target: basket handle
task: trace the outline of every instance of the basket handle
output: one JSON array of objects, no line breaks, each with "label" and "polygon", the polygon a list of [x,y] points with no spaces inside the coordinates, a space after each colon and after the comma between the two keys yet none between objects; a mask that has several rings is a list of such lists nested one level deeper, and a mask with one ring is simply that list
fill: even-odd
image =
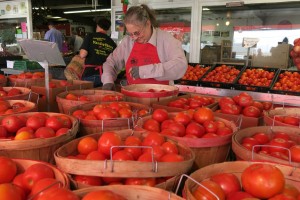
[{"label": "basket handle", "polygon": [[60,187],[62,186],[62,182],[61,181],[57,181],[53,183],[44,188],[35,194],[29,197],[28,200],[32,200],[36,198],[34,197],[36,197],[43,192],[49,189],[57,184],[59,184],[59,188]]},{"label": "basket handle", "polygon": [[192,181],[198,185],[202,187],[210,193],[218,200],[220,200],[220,198],[214,193],[209,189],[193,178],[192,177],[185,174],[182,174],[179,181],[176,189],[175,194],[178,194],[179,188],[182,182],[184,177],[191,180]]},{"label": "basket handle", "polygon": [[129,130],[130,128],[130,118],[109,118],[105,119],[102,119],[101,128],[103,133],[104,129],[104,121],[115,120],[127,120],[128,124],[127,122],[128,128]]},{"label": "basket handle", "polygon": [[241,128],[241,127],[243,120],[243,115],[239,115],[238,119],[233,123],[236,124],[239,131]]},{"label": "basket handle", "polygon": [[149,146],[112,146],[110,149],[110,158],[111,168],[111,172],[115,171],[114,170],[114,160],[112,159],[113,155],[113,149],[116,148],[138,148],[147,149],[151,149],[152,165],[152,171],[156,173],[158,170],[158,164],[156,160],[155,162],[154,155],[153,147]]},{"label": "basket handle", "polygon": [[31,97],[33,93],[34,94],[37,96],[36,104],[38,105],[39,99],[40,97],[38,93],[30,91],[32,92],[29,93],[28,100],[29,101],[33,100],[32,99]]}]

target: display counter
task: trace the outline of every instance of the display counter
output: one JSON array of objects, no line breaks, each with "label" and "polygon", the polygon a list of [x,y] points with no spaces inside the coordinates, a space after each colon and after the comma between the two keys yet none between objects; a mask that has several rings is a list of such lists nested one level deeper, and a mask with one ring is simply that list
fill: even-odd
[{"label": "display counter", "polygon": [[[267,101],[272,102],[276,104],[291,105],[300,105],[300,96],[287,95],[268,93],[257,92],[245,91],[248,93],[253,97],[253,99],[260,101]],[[241,92],[243,91],[239,90],[235,90],[227,89],[216,88],[204,87],[196,86],[180,85],[176,85],[179,89],[180,92],[189,92],[202,94],[220,96],[233,96],[237,95]]]}]

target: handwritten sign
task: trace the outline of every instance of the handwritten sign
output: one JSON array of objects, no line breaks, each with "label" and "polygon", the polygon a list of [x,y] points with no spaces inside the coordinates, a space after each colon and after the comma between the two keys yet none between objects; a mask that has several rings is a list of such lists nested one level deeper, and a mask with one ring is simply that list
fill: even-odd
[{"label": "handwritten sign", "polygon": [[243,38],[242,47],[248,48],[253,47],[255,47],[258,42],[259,42],[259,38]]}]

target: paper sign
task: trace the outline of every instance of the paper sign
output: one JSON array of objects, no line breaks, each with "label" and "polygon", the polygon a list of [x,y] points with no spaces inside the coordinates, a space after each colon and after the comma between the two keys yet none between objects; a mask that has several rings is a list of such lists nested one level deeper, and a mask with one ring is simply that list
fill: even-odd
[{"label": "paper sign", "polygon": [[255,47],[258,42],[259,42],[259,38],[243,38],[242,46],[246,48]]},{"label": "paper sign", "polygon": [[21,22],[21,28],[22,32],[27,32],[27,23],[25,22]]},{"label": "paper sign", "polygon": [[112,33],[111,31],[111,38],[114,39],[118,39],[118,36],[119,32],[117,32],[113,31]]}]

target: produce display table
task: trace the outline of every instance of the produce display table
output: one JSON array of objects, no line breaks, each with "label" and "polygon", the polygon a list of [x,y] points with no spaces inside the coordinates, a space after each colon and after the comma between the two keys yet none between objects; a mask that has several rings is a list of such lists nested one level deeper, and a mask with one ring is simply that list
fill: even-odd
[{"label": "produce display table", "polygon": [[[245,91],[253,97],[253,99],[260,101],[267,101],[272,102],[276,104],[293,105],[300,105],[300,96],[287,95],[277,94],[267,93],[257,92]],[[243,91],[239,90],[235,90],[227,89],[216,88],[204,87],[196,86],[180,85],[176,85],[179,89],[180,92],[190,92],[209,95],[222,96],[233,96],[237,95],[241,92]]]}]

